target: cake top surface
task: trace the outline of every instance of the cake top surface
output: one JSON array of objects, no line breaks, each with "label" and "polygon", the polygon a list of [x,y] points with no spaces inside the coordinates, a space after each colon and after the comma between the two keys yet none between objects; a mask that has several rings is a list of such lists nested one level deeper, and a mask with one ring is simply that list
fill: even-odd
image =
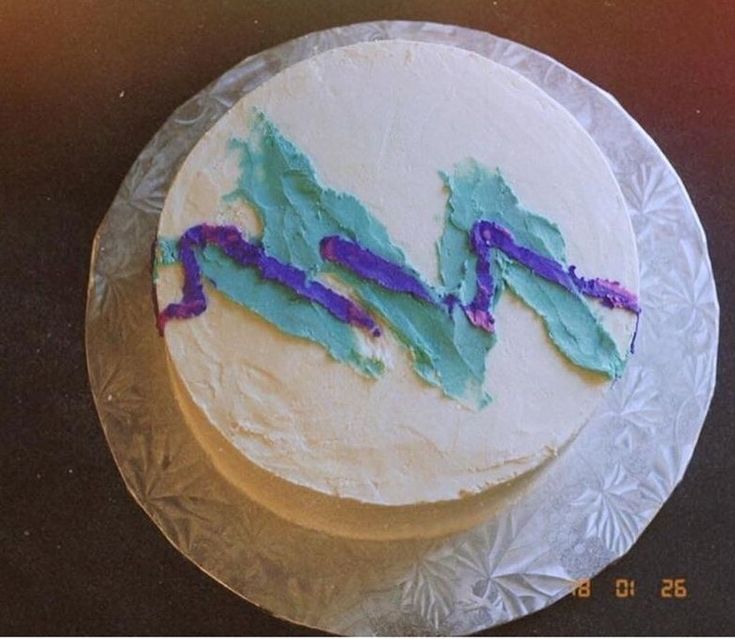
[{"label": "cake top surface", "polygon": [[[625,362],[635,321],[638,266],[631,226],[616,181],[596,145],[566,111],[523,77],[476,54],[443,45],[389,41],[355,45],[326,52],[286,69],[238,102],[193,149],[172,185],[161,217],[159,236],[172,261],[182,261],[188,246],[206,297],[206,311],[165,325],[165,337],[174,371],[205,418],[252,462],[300,486],[372,503],[393,505],[453,499],[509,479],[539,464],[578,431]],[[157,281],[158,306],[167,310],[188,288],[181,268],[160,268]]]}]

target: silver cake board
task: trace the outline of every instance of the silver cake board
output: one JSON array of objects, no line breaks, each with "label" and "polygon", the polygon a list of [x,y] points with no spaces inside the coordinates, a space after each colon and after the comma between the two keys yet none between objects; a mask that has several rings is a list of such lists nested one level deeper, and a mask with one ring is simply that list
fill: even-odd
[{"label": "silver cake board", "polygon": [[[681,480],[696,444],[714,390],[719,311],[704,232],[680,179],[655,143],[612,97],[551,58],[516,43],[470,29],[429,23],[388,21],[352,25],[310,34],[247,58],[175,111],[134,163],[98,231],[93,247],[85,333],[90,379],[103,430],[129,491],[177,549],[212,577],[251,602],[284,619],[334,633],[357,635],[467,634],[514,620],[552,604],[627,552]],[[519,501],[472,530],[434,541],[369,542],[344,539],[294,526],[251,501],[217,474],[187,427],[171,392],[163,343],[155,329],[151,298],[150,253],[165,195],[178,167],[196,142],[238,99],[285,67],[320,52],[352,43],[395,38],[450,44],[472,50],[522,74],[567,108],[598,144],[615,172],[631,215],[641,263],[641,299],[643,310],[634,357],[582,433],[551,463],[534,475],[531,488]]]}]

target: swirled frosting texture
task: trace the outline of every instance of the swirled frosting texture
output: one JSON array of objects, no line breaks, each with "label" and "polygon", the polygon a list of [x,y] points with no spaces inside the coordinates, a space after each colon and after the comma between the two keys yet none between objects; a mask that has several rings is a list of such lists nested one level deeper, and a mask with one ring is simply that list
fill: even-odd
[{"label": "swirled frosting texture", "polygon": [[[245,136],[255,123],[254,111],[262,111],[313,160],[323,182],[364,202],[418,271],[440,279],[436,246],[442,234],[449,190],[438,172],[472,157],[487,167],[499,167],[524,204],[554,222],[566,241],[566,258],[585,274],[602,274],[637,291],[637,261],[630,226],[616,183],[599,151],[580,127],[560,107],[521,77],[474,54],[444,46],[397,42],[363,44],[332,51],[292,67],[244,98],[198,143],[172,186],[161,220],[160,235],[176,237],[197,223],[233,224],[258,238],[264,232],[258,217],[242,198],[223,197],[240,189],[241,159],[227,141]],[[165,336],[174,370],[209,425],[217,428],[248,459],[285,480],[322,492],[387,506],[458,498],[508,479],[540,463],[580,428],[609,383],[603,376],[584,373],[566,363],[550,345],[542,320],[507,293],[494,318],[500,336],[488,364],[494,402],[480,412],[461,407],[411,373],[411,362],[401,344],[387,334],[378,346],[366,339],[359,343],[360,353],[388,364],[377,382],[348,372],[318,346],[285,334],[213,292],[207,312],[190,321],[171,323]],[[595,312],[621,354],[627,350],[635,318],[599,307]],[[160,273],[158,293],[161,308],[177,298],[183,281],[175,268]],[[335,288],[349,295],[350,289],[334,281]]]}]

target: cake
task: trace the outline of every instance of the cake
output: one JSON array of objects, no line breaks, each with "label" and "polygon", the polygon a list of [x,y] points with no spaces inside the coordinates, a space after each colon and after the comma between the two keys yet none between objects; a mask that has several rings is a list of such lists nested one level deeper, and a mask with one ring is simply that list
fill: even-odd
[{"label": "cake", "polygon": [[335,534],[376,539],[441,535],[471,526],[514,495],[532,471],[555,456],[585,424],[630,357],[638,315],[638,263],[633,233],[619,187],[599,148],[568,112],[524,77],[477,54],[450,46],[393,40],[358,44],[327,51],[285,69],[238,101],[193,148],[170,187],[160,219],[154,273],[158,325],[165,342],[172,385],[186,421],[217,471],[247,496],[294,523]]}]

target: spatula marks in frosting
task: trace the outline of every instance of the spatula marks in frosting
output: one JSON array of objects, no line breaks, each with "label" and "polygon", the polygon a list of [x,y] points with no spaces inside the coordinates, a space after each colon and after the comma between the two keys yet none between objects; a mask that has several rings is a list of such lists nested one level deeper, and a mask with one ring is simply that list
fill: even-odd
[{"label": "spatula marks in frosting", "polygon": [[201,224],[188,229],[178,241],[179,258],[185,271],[182,302],[169,304],[158,316],[158,328],[162,334],[165,326],[170,319],[187,319],[201,314],[207,307],[201,280],[201,272],[194,249],[212,245],[221,249],[225,255],[240,266],[254,268],[264,280],[278,283],[304,299],[319,305],[339,320],[366,330],[374,337],[380,336],[380,330],[374,320],[354,302],[330,289],[317,281],[310,280],[304,271],[267,255],[261,246],[247,241],[236,227]]}]

